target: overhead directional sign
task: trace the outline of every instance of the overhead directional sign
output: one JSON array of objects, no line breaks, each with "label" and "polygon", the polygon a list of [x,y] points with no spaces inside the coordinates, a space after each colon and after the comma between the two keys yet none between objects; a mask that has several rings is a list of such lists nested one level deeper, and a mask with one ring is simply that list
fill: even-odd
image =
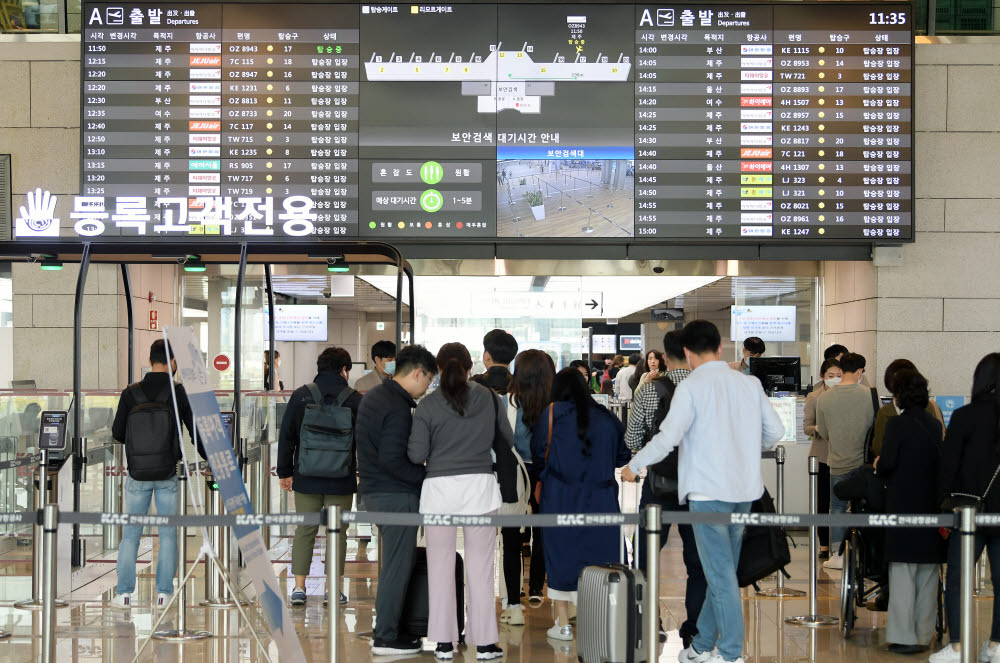
[{"label": "overhead directional sign", "polygon": [[603,314],[603,292],[598,291],[594,292],[582,292],[581,308],[583,317],[601,317]]}]

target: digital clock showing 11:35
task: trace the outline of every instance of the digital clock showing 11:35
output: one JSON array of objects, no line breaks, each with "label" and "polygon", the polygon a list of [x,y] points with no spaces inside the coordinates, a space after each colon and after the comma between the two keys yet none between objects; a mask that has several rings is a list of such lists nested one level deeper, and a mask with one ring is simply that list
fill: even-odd
[{"label": "digital clock showing 11:35", "polygon": [[870,25],[905,25],[907,21],[906,12],[871,12],[869,15],[870,21]]}]

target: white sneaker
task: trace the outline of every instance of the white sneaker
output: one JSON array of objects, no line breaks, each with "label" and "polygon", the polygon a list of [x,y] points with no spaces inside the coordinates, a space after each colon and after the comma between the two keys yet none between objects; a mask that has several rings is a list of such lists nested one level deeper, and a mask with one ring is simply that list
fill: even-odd
[{"label": "white sneaker", "polygon": [[499,619],[500,623],[515,626],[520,626],[525,624],[523,608],[520,604],[508,606],[501,614]]},{"label": "white sneaker", "polygon": [[171,598],[171,595],[163,593],[158,593],[156,601],[156,605],[155,603],[157,609],[163,609],[169,602]]},{"label": "white sneaker", "polygon": [[709,660],[713,658],[715,652],[707,652],[699,653],[692,647],[688,647],[680,652],[678,659],[679,663],[708,663]]},{"label": "white sneaker", "polygon": [[572,625],[560,625],[557,620],[556,622],[551,628],[547,630],[547,637],[555,640],[564,641],[573,641],[575,636]]},{"label": "white sneaker", "polygon": [[127,610],[131,609],[131,594],[118,594],[111,600],[111,607],[118,609]]},{"label": "white sneaker", "polygon": [[986,640],[981,646],[978,656],[978,661],[981,663],[990,663],[991,660],[996,660],[1000,655],[1000,649],[998,649],[998,645]]},{"label": "white sneaker", "polygon": [[[929,659],[930,663],[959,663],[961,659],[961,652],[955,649],[949,644],[930,656]],[[980,652],[980,660],[982,660],[982,652]]]},{"label": "white sneaker", "polygon": [[830,570],[843,570],[843,555],[838,553],[839,554],[832,555],[828,560],[823,563],[823,568]]}]

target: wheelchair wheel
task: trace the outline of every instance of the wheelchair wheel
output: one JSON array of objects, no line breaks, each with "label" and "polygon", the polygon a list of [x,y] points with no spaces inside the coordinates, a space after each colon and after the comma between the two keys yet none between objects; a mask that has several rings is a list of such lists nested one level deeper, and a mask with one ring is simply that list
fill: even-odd
[{"label": "wheelchair wheel", "polygon": [[840,630],[845,639],[851,636],[856,619],[856,606],[858,599],[858,593],[860,569],[858,567],[858,559],[856,546],[857,542],[852,533],[849,537],[845,538],[844,545],[841,587],[841,617]]}]

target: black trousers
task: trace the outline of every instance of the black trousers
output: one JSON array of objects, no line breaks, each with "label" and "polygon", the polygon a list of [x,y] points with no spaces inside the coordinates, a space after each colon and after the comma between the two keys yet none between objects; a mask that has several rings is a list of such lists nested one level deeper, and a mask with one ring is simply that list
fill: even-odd
[{"label": "black trousers", "polygon": [[[532,528],[522,533],[519,528],[501,528],[501,541],[503,548],[503,570],[509,605],[516,605],[520,600],[523,578],[522,545],[528,541],[532,542],[529,568],[528,594],[541,596],[546,577],[541,528]],[[539,513],[538,506],[534,499],[534,489],[538,479],[532,478],[530,504],[533,513]]]},{"label": "black trousers", "polygon": [[[829,513],[830,501],[830,468],[828,464],[820,462],[818,463],[819,473],[817,477],[818,481],[817,499],[818,497],[817,513],[821,514],[825,514]],[[821,527],[816,529],[820,547],[828,547],[830,540],[830,532],[829,528]]]},{"label": "black trousers", "polygon": [[[688,525],[676,525],[682,541],[682,554],[687,573],[685,600],[686,618],[679,629],[679,633],[686,647],[698,632],[697,624],[707,592],[707,583],[699,556],[692,527]],[[667,511],[688,511],[687,505],[681,505],[675,500],[667,500],[653,496],[648,481],[643,483],[640,505],[640,512],[649,504],[657,504]],[[640,528],[638,547],[638,567],[645,570],[646,540],[646,528]],[[664,526],[660,542],[661,548],[666,545],[669,533],[669,526]]]}]

